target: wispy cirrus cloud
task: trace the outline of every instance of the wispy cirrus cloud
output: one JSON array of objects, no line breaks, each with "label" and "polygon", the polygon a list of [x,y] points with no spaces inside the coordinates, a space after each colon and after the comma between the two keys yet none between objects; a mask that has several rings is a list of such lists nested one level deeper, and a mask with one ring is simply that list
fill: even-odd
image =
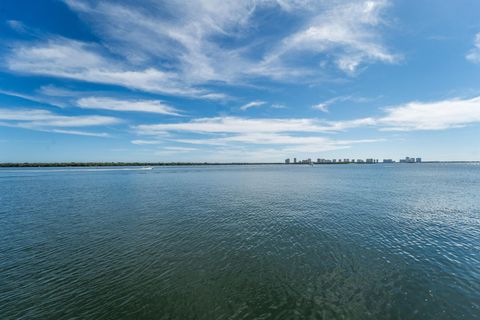
[{"label": "wispy cirrus cloud", "polygon": [[15,20],[8,20],[7,22],[6,20],[6,25],[17,32],[22,33],[26,32],[27,28],[26,27],[21,21]]},{"label": "wispy cirrus cloud", "polygon": [[90,132],[67,129],[68,128],[93,127],[111,125],[115,125],[121,123],[120,119],[112,117],[100,116],[95,115],[89,116],[67,116],[54,113],[47,110],[33,109],[0,109],[0,126],[17,127],[27,129],[60,133],[90,136],[97,136],[104,137],[109,135],[106,133]]},{"label": "wispy cirrus cloud", "polygon": [[474,46],[474,48],[469,51],[466,56],[467,60],[471,61],[473,63],[480,63],[480,33],[477,33],[475,37]]},{"label": "wispy cirrus cloud", "polygon": [[77,100],[77,106],[87,109],[99,109],[117,111],[123,112],[127,111],[134,112],[142,112],[153,113],[177,116],[181,116],[180,111],[170,106],[159,100],[125,100],[107,97],[87,97]]},{"label": "wispy cirrus cloud", "polygon": [[277,119],[228,117],[214,117],[212,118],[202,118],[196,119],[186,122],[168,123],[136,126],[137,131],[142,134],[155,135],[159,132],[163,134],[165,132],[184,132],[207,133],[249,133],[254,132],[269,133],[292,132],[329,132],[341,129],[341,125],[333,126],[327,122],[316,119],[311,119],[307,118],[301,119]]},{"label": "wispy cirrus cloud", "polygon": [[91,132],[75,130],[55,129],[47,129],[39,128],[36,130],[43,131],[57,133],[73,135],[87,136],[94,137],[101,137],[106,138],[112,136],[108,133],[102,132]]},{"label": "wispy cirrus cloud", "polygon": [[177,160],[175,161],[179,161],[178,160],[179,155],[184,154],[189,154],[197,150],[196,148],[182,147],[164,147],[160,149],[155,151],[154,150],[154,154],[158,156],[175,156]]},{"label": "wispy cirrus cloud", "polygon": [[73,90],[52,85],[45,85],[40,87],[36,92],[45,96],[56,97],[75,97],[83,93],[83,92],[84,91],[80,92]]},{"label": "wispy cirrus cloud", "polygon": [[159,70],[154,67],[132,67],[108,58],[100,53],[100,49],[96,45],[64,38],[52,38],[44,42],[38,42],[34,44],[24,44],[14,46],[11,54],[6,59],[6,64],[9,70],[20,73],[72,79],[82,81],[122,86],[134,89],[183,96],[200,96],[208,93],[203,90],[193,88],[179,81],[174,73]]},{"label": "wispy cirrus cloud", "polygon": [[240,110],[245,111],[251,108],[258,107],[265,105],[267,103],[264,101],[256,100],[243,105],[239,108]]},{"label": "wispy cirrus cloud", "polygon": [[[73,0],[65,0],[66,5],[91,26],[99,41],[95,43],[84,42],[57,36],[45,36],[32,43],[15,42],[4,60],[8,69],[18,73],[71,79],[81,81],[120,86],[153,93],[209,99],[225,99],[227,94],[207,88],[214,84],[218,89],[222,84],[241,85],[259,78],[280,81],[299,79],[303,81],[324,76],[321,68],[314,68],[311,63],[330,62],[349,74],[356,71],[360,65],[377,62],[393,63],[399,58],[390,52],[383,43],[380,30],[385,24],[382,16],[390,2],[386,0],[298,1],[219,1],[145,1],[132,5],[128,2]],[[266,21],[260,19],[258,13],[266,11],[276,14],[290,15],[297,23],[280,36],[272,34],[258,34],[256,28],[261,28]],[[319,57],[311,60],[312,53]]]},{"label": "wispy cirrus cloud", "polygon": [[312,108],[323,112],[328,113],[329,111],[329,107],[334,104],[340,102],[344,102],[349,101],[357,103],[364,103],[372,100],[367,98],[362,97],[348,96],[338,96],[340,97],[335,97],[327,100],[323,102],[313,105]]},{"label": "wispy cirrus cloud", "polygon": [[212,145],[228,145],[232,143],[254,144],[263,145],[281,145],[304,146],[307,151],[306,145],[312,150],[318,150],[326,145],[333,146],[343,146],[347,147],[352,144],[376,142],[384,140],[382,139],[365,139],[349,140],[333,139],[329,137],[319,136],[297,136],[285,134],[273,133],[251,133],[247,134],[243,134],[226,137],[221,137],[206,139],[177,139],[178,142],[193,144]]},{"label": "wispy cirrus cloud", "polygon": [[161,140],[149,140],[135,139],[137,140],[132,140],[131,143],[135,145],[155,145],[163,143]]},{"label": "wispy cirrus cloud", "polygon": [[[81,17],[95,25],[103,38],[116,52],[134,63],[152,63],[156,60],[161,59],[168,61],[168,65],[173,66],[179,77],[188,82],[193,83],[215,80],[228,80],[230,70],[238,70],[243,64],[234,68],[230,63],[234,61],[240,62],[241,57],[236,50],[223,48],[220,44],[212,40],[214,36],[222,36],[228,38],[234,38],[241,34],[242,30],[249,27],[248,23],[257,6],[257,1],[235,1],[231,0],[193,1],[188,2],[178,1],[143,1],[140,7],[137,2],[135,6],[109,1],[94,2],[78,0],[66,0],[65,3],[73,10],[79,13]],[[225,62],[229,63],[230,69],[223,68]]]},{"label": "wispy cirrus cloud", "polygon": [[333,61],[339,69],[347,73],[354,73],[363,64],[375,62],[393,63],[398,61],[401,57],[390,52],[383,43],[379,29],[387,24],[382,15],[391,3],[386,0],[371,0],[367,1],[340,1],[327,3],[318,2],[317,10],[302,29],[285,38],[275,49],[267,55],[264,61],[265,69],[270,65],[274,71],[279,66],[284,66],[286,58],[293,55],[298,55],[304,52],[316,54],[322,54],[319,59],[324,62],[329,62],[330,57],[333,57]]},{"label": "wispy cirrus cloud", "polygon": [[312,106],[313,109],[318,110],[324,112],[328,112],[328,108],[330,104],[327,102],[321,102],[323,103],[319,103]]},{"label": "wispy cirrus cloud", "polygon": [[26,100],[43,104],[46,104],[62,108],[66,106],[65,102],[61,100],[54,98],[50,97],[46,97],[42,95],[34,94],[27,94],[19,92],[7,90],[4,90],[0,89],[0,94],[3,95],[20,98]]}]

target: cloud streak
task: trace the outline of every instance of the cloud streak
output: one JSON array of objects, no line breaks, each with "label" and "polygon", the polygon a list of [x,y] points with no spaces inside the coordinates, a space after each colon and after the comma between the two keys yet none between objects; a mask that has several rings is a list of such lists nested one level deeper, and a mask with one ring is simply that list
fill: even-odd
[{"label": "cloud streak", "polygon": [[46,42],[24,45],[18,45],[13,48],[11,55],[6,58],[6,65],[10,71],[26,74],[47,76],[71,79],[81,81],[123,86],[129,88],[152,92],[183,96],[201,96],[208,93],[204,90],[197,89],[180,82],[174,73],[160,70],[154,67],[134,68],[106,57],[100,53],[100,49],[96,45],[64,38],[52,38]]},{"label": "cloud streak", "polygon": [[157,131],[163,133],[167,131],[205,133],[244,133],[257,132],[268,133],[291,132],[322,132],[337,131],[341,129],[342,125],[337,124],[333,125],[314,119],[274,119],[227,117],[214,117],[212,118],[201,118],[192,120],[188,122],[171,123],[147,125],[140,125],[136,127],[139,132],[143,134],[151,134],[156,135]]},{"label": "cloud streak", "polygon": [[277,48],[267,56],[264,62],[266,66],[278,66],[286,57],[304,52],[316,54],[324,54],[320,57],[324,62],[329,62],[329,56],[333,56],[333,61],[340,70],[350,74],[355,72],[362,64],[375,62],[396,63],[401,57],[391,53],[382,42],[378,28],[386,24],[381,15],[389,5],[389,1],[383,0],[370,0],[368,1],[344,1],[334,2],[322,7],[309,21],[302,29],[285,38]]},{"label": "cloud streak", "polygon": [[242,105],[239,109],[243,111],[245,111],[251,108],[258,107],[265,105],[266,103],[265,101],[261,101],[257,100],[258,101],[253,101],[244,105]]},{"label": "cloud streak", "polygon": [[55,106],[61,108],[65,107],[65,103],[57,99],[49,97],[45,97],[40,95],[34,94],[26,94],[18,92],[6,90],[1,90],[0,88],[0,94],[15,97],[34,102],[42,104],[47,104],[53,106]]},{"label": "cloud streak", "polygon": [[328,107],[329,107],[329,103],[325,102],[321,103],[320,103],[312,106],[313,109],[321,111],[326,113],[329,112]]},{"label": "cloud streak", "polygon": [[70,128],[91,127],[111,125],[115,125],[122,122],[118,119],[113,117],[99,116],[66,116],[53,113],[47,110],[31,109],[0,109],[0,126],[4,126],[21,128],[34,130],[78,135],[106,137],[107,133],[88,132],[69,129]]},{"label": "cloud streak", "polygon": [[312,106],[313,109],[321,111],[327,113],[329,112],[329,107],[334,104],[338,102],[342,102],[349,101],[358,103],[362,103],[372,100],[370,99],[361,97],[347,96],[341,96],[333,98],[332,98],[323,102],[316,104]]},{"label": "cloud streak", "polygon": [[468,60],[473,63],[480,64],[480,33],[479,33],[475,35],[474,48],[470,50],[466,56],[467,60]]},{"label": "cloud streak", "polygon": [[123,112],[129,111],[132,112],[140,112],[155,113],[167,115],[180,116],[180,111],[158,100],[124,100],[107,97],[88,97],[86,98],[82,98],[77,101],[77,106],[87,109],[99,109]]}]

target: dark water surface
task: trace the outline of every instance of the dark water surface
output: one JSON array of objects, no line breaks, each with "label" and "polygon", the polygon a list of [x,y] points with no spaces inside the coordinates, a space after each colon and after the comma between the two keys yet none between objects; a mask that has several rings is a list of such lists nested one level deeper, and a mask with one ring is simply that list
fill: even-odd
[{"label": "dark water surface", "polygon": [[0,319],[480,319],[480,164],[443,164],[300,166],[230,166],[157,168],[153,170],[37,169],[0,169]]}]

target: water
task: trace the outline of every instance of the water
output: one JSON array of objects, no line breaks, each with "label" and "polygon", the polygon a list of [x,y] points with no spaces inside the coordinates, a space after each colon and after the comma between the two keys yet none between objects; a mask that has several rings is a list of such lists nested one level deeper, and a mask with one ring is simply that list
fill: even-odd
[{"label": "water", "polygon": [[0,319],[452,319],[480,319],[480,164],[444,164],[380,165],[297,166],[247,166],[163,167],[152,170],[26,169],[0,169]]}]

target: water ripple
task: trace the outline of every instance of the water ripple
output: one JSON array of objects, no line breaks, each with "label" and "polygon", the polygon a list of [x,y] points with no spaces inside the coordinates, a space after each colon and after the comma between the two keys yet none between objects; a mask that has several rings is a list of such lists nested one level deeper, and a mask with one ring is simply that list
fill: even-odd
[{"label": "water ripple", "polygon": [[326,166],[313,168],[300,166],[249,166],[160,168],[142,173],[131,170],[112,171],[84,170],[0,170],[0,319],[7,319],[398,319],[480,319],[480,204],[476,198],[480,191],[478,166],[460,165],[378,166]]}]

